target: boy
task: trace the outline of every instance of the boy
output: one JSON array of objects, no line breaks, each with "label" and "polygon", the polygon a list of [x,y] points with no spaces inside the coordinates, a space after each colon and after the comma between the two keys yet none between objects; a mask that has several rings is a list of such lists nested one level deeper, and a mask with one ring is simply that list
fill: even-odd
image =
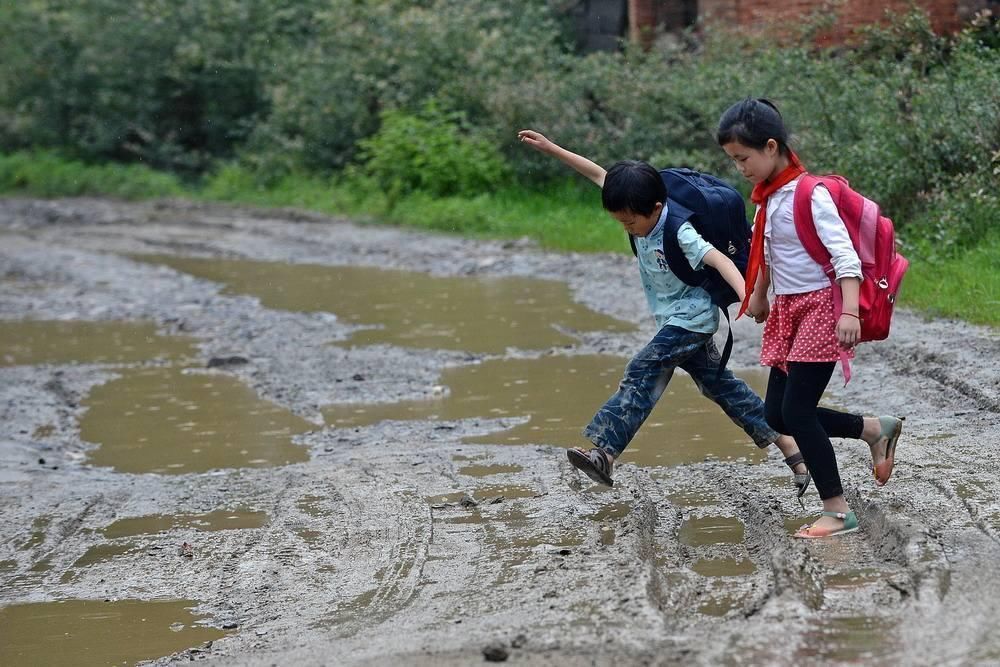
[{"label": "boy", "polygon": [[[776,433],[765,421],[763,401],[745,383],[726,368],[717,378],[720,356],[712,338],[719,325],[719,311],[706,290],[685,284],[671,272],[663,256],[663,236],[668,204],[666,188],[658,171],[646,163],[634,161],[618,162],[607,171],[588,159],[564,149],[537,132],[525,129],[518,134],[520,141],[563,162],[602,188],[602,206],[635,238],[639,269],[647,299],[659,330],[653,338],[628,364],[618,389],[592,419],[583,434],[596,446],[588,451],[575,447],[567,452],[570,463],[599,483],[612,487],[613,466],[656,404],[677,366],[687,371],[703,394],[712,400],[763,449],[774,442],[784,456],[786,464],[792,469],[799,499],[804,493],[811,479],[793,438]],[[695,271],[707,266],[716,269],[741,299],[745,293],[745,279],[729,258],[702,238],[688,222],[678,229],[677,240],[686,259]]]}]

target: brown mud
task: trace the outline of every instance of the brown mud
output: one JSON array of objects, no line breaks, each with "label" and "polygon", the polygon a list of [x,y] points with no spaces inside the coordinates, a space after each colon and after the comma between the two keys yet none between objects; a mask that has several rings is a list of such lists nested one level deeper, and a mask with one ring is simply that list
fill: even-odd
[{"label": "brown mud", "polygon": [[[863,443],[835,440],[848,500],[861,518],[861,531],[834,541],[798,542],[790,534],[820,508],[813,488],[805,512],[795,502],[787,470],[774,449],[762,455],[700,396],[688,402],[681,373],[650,419],[649,438],[616,471],[614,489],[597,488],[567,464],[561,418],[579,423],[609,386],[594,359],[628,357],[653,333],[633,265],[626,256],[547,253],[526,242],[488,242],[356,224],[296,212],[248,210],[175,201],[135,204],[85,199],[46,201],[0,199],[0,659],[60,660],[6,639],[10,630],[30,639],[40,618],[70,634],[97,616],[129,626],[154,602],[172,615],[127,636],[160,652],[124,651],[101,660],[205,661],[221,665],[322,664],[478,664],[486,648],[519,664],[959,664],[1000,662],[1000,374],[1000,336],[986,329],[899,312],[890,341],[860,348],[853,381],[832,386],[827,399],[848,410],[907,417],[890,484],[875,488]],[[408,305],[426,291],[407,286],[412,273],[469,283],[470,301],[502,301],[495,291],[520,280],[522,307],[495,312],[450,315],[428,330]],[[758,327],[741,320],[732,364],[755,384]],[[518,368],[544,368],[541,394],[518,393]],[[394,304],[387,328],[352,312],[385,302]],[[552,289],[571,304],[522,314]],[[495,412],[460,409],[461,400],[495,402]],[[225,271],[252,266],[252,280],[239,285]],[[329,278],[335,267],[352,269],[354,283]],[[543,393],[553,407],[535,414],[528,407]],[[526,330],[526,338],[492,338],[504,328]],[[461,384],[478,368],[487,370],[465,394]],[[308,287],[286,287],[308,274]],[[398,338],[419,329],[419,341]]]}]

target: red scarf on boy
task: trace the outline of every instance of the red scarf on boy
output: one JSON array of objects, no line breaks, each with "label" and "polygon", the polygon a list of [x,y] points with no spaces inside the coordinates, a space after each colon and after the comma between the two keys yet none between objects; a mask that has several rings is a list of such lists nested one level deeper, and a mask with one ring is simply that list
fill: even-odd
[{"label": "red scarf on boy", "polygon": [[772,180],[763,181],[755,185],[751,194],[751,201],[759,206],[755,217],[745,280],[745,298],[738,313],[737,318],[743,315],[747,308],[759,271],[767,269],[764,254],[764,232],[766,221],[766,203],[769,197],[777,190],[805,173],[805,169],[796,154],[790,151],[789,156],[790,164]]}]

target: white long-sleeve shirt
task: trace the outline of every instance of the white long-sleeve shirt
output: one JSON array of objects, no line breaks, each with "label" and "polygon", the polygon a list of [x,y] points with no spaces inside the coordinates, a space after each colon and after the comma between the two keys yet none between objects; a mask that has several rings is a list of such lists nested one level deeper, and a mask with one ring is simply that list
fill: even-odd
[{"label": "white long-sleeve shirt", "polygon": [[[793,217],[794,191],[800,179],[796,179],[775,191],[767,201],[765,236],[764,240],[765,258],[771,272],[771,284],[775,294],[798,294],[825,288],[831,284],[820,266],[809,256],[796,233]],[[831,260],[837,280],[847,277],[862,278],[861,263],[852,243],[846,227],[839,215],[831,195],[825,186],[819,184],[812,193],[812,213],[819,237],[831,256]]]}]

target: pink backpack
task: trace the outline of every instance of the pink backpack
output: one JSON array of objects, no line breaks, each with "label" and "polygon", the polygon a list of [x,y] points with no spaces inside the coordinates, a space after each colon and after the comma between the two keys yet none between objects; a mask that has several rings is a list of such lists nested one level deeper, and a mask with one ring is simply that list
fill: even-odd
[{"label": "pink backpack", "polygon": [[[831,262],[831,257],[818,236],[812,216],[812,192],[818,184],[823,184],[829,191],[861,261],[863,278],[859,296],[859,312],[861,324],[860,342],[886,339],[889,334],[891,318],[898,290],[909,263],[907,259],[896,251],[894,228],[891,220],[881,214],[877,204],[851,189],[847,180],[835,175],[820,177],[805,173],[795,188],[793,218],[798,236],[810,257],[822,267],[833,287],[835,315],[838,319],[842,311],[842,299]],[[842,353],[841,358],[846,383],[850,378],[850,367],[846,354]]]}]

